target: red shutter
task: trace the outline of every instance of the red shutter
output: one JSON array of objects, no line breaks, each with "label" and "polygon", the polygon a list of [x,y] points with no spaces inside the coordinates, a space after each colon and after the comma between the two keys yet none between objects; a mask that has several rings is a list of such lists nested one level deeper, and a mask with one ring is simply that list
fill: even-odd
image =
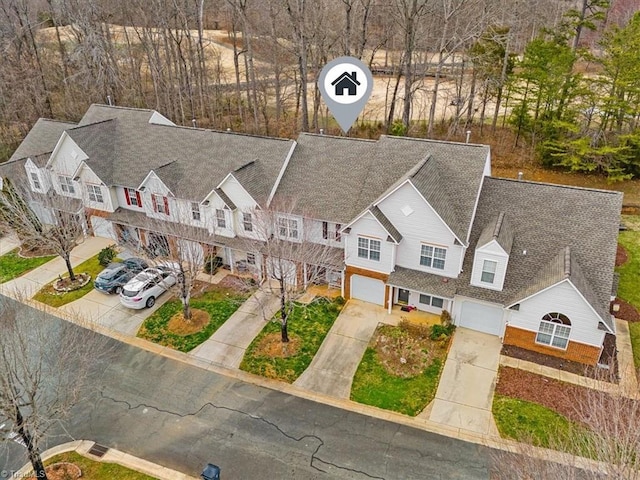
[{"label": "red shutter", "polygon": [[135,191],[138,205],[139,208],[142,208],[142,204],[140,192],[139,191]]},{"label": "red shutter", "polygon": [[168,199],[167,197],[163,197],[164,202],[165,210],[166,215],[169,215],[169,210]]},{"label": "red shutter", "polygon": [[127,188],[125,188],[125,200],[126,198],[127,205],[131,205],[129,194],[129,189]]},{"label": "red shutter", "polygon": [[153,194],[151,195],[153,206],[153,210],[154,212],[158,212],[156,196]]}]

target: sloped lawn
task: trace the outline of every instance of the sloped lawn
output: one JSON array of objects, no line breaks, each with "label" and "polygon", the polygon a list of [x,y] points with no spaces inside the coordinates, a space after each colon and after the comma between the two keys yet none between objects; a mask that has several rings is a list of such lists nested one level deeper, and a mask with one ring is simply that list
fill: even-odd
[{"label": "sloped lawn", "polygon": [[169,321],[182,310],[182,302],[178,299],[172,299],[160,307],[155,313],[145,320],[138,331],[137,336],[168,347],[184,352],[188,352],[211,337],[215,332],[242,304],[250,296],[249,292],[240,292],[227,288],[214,286],[202,293],[191,298],[190,306],[194,309],[202,310],[208,314],[210,318],[209,322],[199,331],[188,335],[180,335],[169,330]]},{"label": "sloped lawn", "polygon": [[47,465],[60,462],[66,462],[74,464],[80,468],[82,472],[81,478],[96,480],[156,480],[156,477],[149,476],[114,463],[110,463],[94,461],[78,454],[75,452],[67,452],[53,457],[44,463]]},{"label": "sloped lawn", "polygon": [[354,376],[351,392],[351,399],[357,402],[393,411],[407,415],[414,416],[421,412],[434,398],[451,337],[446,333],[439,335],[437,331],[432,335],[433,327],[413,325],[408,323],[404,323],[399,326],[383,325],[379,326]]},{"label": "sloped lawn", "polygon": [[18,253],[18,249],[9,252],[4,255],[0,256],[0,283],[4,283],[22,275],[42,265],[55,258],[55,255],[49,256],[27,258],[21,257]]},{"label": "sloped lawn", "polygon": [[[38,292],[34,295],[33,299],[53,307],[59,307],[65,305],[82,297],[88,293],[93,289],[93,281],[96,277],[104,268],[99,262],[97,254],[73,268],[74,274],[85,273],[89,274],[91,279],[86,285],[76,290],[68,292],[58,292],[53,287],[53,282],[46,285]],[[63,278],[68,278],[66,270],[59,273]]]},{"label": "sloped lawn", "polygon": [[280,340],[280,313],[276,313],[272,321],[268,322],[260,334],[256,337],[247,350],[240,366],[242,370],[269,378],[281,380],[292,384],[304,371],[308,367],[338,315],[342,307],[340,303],[323,298],[317,298],[308,305],[296,303],[288,323],[288,331],[290,342],[284,345]]}]

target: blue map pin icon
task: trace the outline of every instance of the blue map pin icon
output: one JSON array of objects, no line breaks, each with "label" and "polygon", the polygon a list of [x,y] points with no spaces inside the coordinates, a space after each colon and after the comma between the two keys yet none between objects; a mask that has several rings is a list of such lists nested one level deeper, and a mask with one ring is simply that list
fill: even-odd
[{"label": "blue map pin icon", "polygon": [[373,78],[370,70],[364,63],[353,57],[345,56],[337,58],[326,64],[320,73],[318,84],[322,97],[337,122],[346,134],[364,108],[371,94],[373,85]]}]

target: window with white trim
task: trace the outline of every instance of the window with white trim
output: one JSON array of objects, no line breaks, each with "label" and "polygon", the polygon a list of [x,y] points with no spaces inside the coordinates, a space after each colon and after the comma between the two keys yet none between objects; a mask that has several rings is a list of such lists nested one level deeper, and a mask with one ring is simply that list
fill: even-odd
[{"label": "window with white trim", "polygon": [[33,188],[39,190],[42,188],[41,185],[38,173],[34,172],[30,172],[31,179],[33,184]]},{"label": "window with white trim", "polygon": [[164,214],[168,216],[169,215],[169,211],[168,198],[160,195],[152,194],[152,200],[154,212]]},{"label": "window with white trim", "polygon": [[102,188],[98,185],[88,184],[87,187],[88,197],[90,201],[99,203],[103,203],[104,201],[101,189]]},{"label": "window with white trim", "polygon": [[250,213],[243,213],[243,226],[244,230],[249,232],[253,231],[252,214]]},{"label": "window with white trim", "polygon": [[420,265],[425,266],[436,269],[444,270],[445,266],[446,254],[446,249],[438,247],[427,245],[421,245]]},{"label": "window with white trim", "polygon": [[125,188],[125,193],[128,206],[129,205],[138,207],[142,207],[142,204],[140,192],[139,192],[133,188]]},{"label": "window with white trim", "polygon": [[490,260],[484,260],[482,269],[481,278],[481,282],[493,284],[495,279],[495,275],[497,266],[497,262]]},{"label": "window with white trim", "polygon": [[556,348],[563,349],[567,349],[571,328],[571,323],[568,317],[560,313],[555,312],[553,313],[549,313],[544,315],[540,323],[536,338],[536,343],[547,345]]},{"label": "window with white trim", "polygon": [[223,209],[216,209],[216,219],[217,227],[220,228],[226,228],[226,218],[225,213]]},{"label": "window with white trim", "polygon": [[381,242],[378,240],[371,239],[363,237],[358,237],[358,257],[367,259],[372,260],[379,261],[380,259]]},{"label": "window with white trim", "polygon": [[75,193],[75,189],[73,183],[72,178],[68,176],[59,175],[58,177],[61,189],[62,192],[70,194],[74,194]]},{"label": "window with white trim", "polygon": [[419,303],[429,306],[432,306],[438,308],[443,308],[444,304],[444,299],[438,297],[434,297],[429,295],[424,294],[420,294],[419,297]]},{"label": "window with white trim", "polygon": [[294,219],[290,219],[282,217],[278,218],[278,226],[279,236],[283,238],[291,238],[298,239],[298,221]]},{"label": "window with white trim", "polygon": [[247,253],[246,260],[248,265],[255,265],[256,263],[256,258],[255,254],[251,253]]},{"label": "window with white trim", "polygon": [[191,202],[191,205],[192,219],[196,221],[200,221],[201,217],[200,206],[198,202]]}]

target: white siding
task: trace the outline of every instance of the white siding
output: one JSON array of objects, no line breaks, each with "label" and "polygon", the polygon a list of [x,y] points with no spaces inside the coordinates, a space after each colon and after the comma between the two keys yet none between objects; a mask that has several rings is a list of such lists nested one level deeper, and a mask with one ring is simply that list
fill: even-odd
[{"label": "white siding", "polygon": [[[257,238],[260,229],[256,222],[256,212],[255,210],[258,205],[255,201],[233,175],[229,175],[223,182],[220,187],[233,203],[238,207],[233,213],[234,217],[233,221],[235,228],[236,235],[253,238]],[[251,213],[254,221],[253,232],[248,232],[243,229],[243,213]]]},{"label": "white siding", "polygon": [[[176,211],[177,209],[173,199],[170,195],[169,189],[166,186],[152,171],[142,184],[145,188],[144,192],[142,192],[142,198],[143,208],[146,214],[150,217],[163,220],[177,221]],[[165,215],[164,213],[158,213],[154,211],[152,195],[155,195],[167,197],[169,209],[169,215]]]},{"label": "white siding", "polygon": [[[102,180],[86,165],[80,170],[80,181],[84,206],[89,208],[106,211],[113,212],[115,209],[112,203],[110,192],[108,187],[102,185]],[[86,185],[90,184],[99,187],[102,195],[103,201],[102,203],[90,201]]]},{"label": "white siding", "polygon": [[148,122],[151,124],[166,125],[171,126],[175,126],[175,124],[165,117],[159,113],[154,111]]},{"label": "white siding", "polygon": [[[396,262],[398,266],[424,271],[450,277],[457,277],[460,272],[461,259],[465,251],[464,247],[454,244],[455,237],[443,222],[412,186],[406,183],[379,204],[379,208],[404,237],[398,248]],[[420,265],[421,244],[427,244],[447,249],[445,266],[444,270],[435,269]],[[407,217],[401,210],[408,205],[414,211]]]},{"label": "white siding", "polygon": [[[30,188],[34,191],[41,192],[39,193],[47,192],[51,186],[50,176],[48,170],[38,168],[29,158],[25,163],[25,169],[27,173],[28,180]],[[31,175],[32,173],[36,174],[39,181],[40,187],[39,189],[36,189]]]},{"label": "white siding", "polygon": [[537,332],[542,318],[546,313],[558,312],[567,316],[571,322],[570,340],[600,347],[604,338],[605,332],[598,329],[598,317],[580,295],[570,282],[564,281],[520,303],[519,311],[511,310],[509,324],[515,327]]},{"label": "white siding", "polygon": [[[51,167],[51,178],[53,186],[57,194],[68,195],[61,191],[58,175],[63,175],[73,178],[76,171],[82,162],[89,158],[65,132],[61,138],[48,163]],[[72,196],[76,198],[82,198],[81,186],[77,182],[73,182],[75,192]]]},{"label": "white siding", "polygon": [[[351,225],[351,230],[346,244],[345,259],[346,264],[374,271],[386,273],[390,273],[393,267],[392,265],[393,245],[386,241],[388,234],[373,217],[370,213],[367,213]],[[380,260],[376,261],[358,257],[358,237],[361,236],[380,241],[381,245]]]},{"label": "white siding", "polygon": [[[142,206],[129,205],[125,196],[126,188],[122,187],[114,187],[115,203],[116,205],[122,207],[122,208],[140,212],[145,210],[146,202],[145,196],[143,192],[139,192],[141,197]],[[148,202],[151,202],[150,197],[148,197]]]},{"label": "white siding", "polygon": [[[336,222],[327,222],[327,227],[328,239],[323,239],[323,220],[309,219],[305,221],[305,226],[307,229],[307,235],[306,239],[312,242],[339,248],[344,248],[344,244],[343,240],[337,241],[335,240],[336,228]],[[344,225],[340,224],[341,229]]]},{"label": "white siding", "polygon": [[[433,295],[427,292],[419,292],[410,290],[409,293],[408,305],[415,306],[419,310],[439,314],[444,310],[449,310],[450,300],[447,299],[438,295]],[[443,308],[438,308],[433,306],[420,303],[420,297],[421,293],[427,295],[431,297],[435,297],[443,299]],[[399,288],[394,288],[394,303],[398,303]]]},{"label": "white siding", "polygon": [[[504,283],[508,261],[508,257],[499,246],[495,247],[496,242],[492,241],[487,246],[477,250],[474,257],[473,267],[470,284],[493,290],[502,290]],[[497,262],[494,280],[492,284],[481,281],[483,265],[485,260]]]}]

